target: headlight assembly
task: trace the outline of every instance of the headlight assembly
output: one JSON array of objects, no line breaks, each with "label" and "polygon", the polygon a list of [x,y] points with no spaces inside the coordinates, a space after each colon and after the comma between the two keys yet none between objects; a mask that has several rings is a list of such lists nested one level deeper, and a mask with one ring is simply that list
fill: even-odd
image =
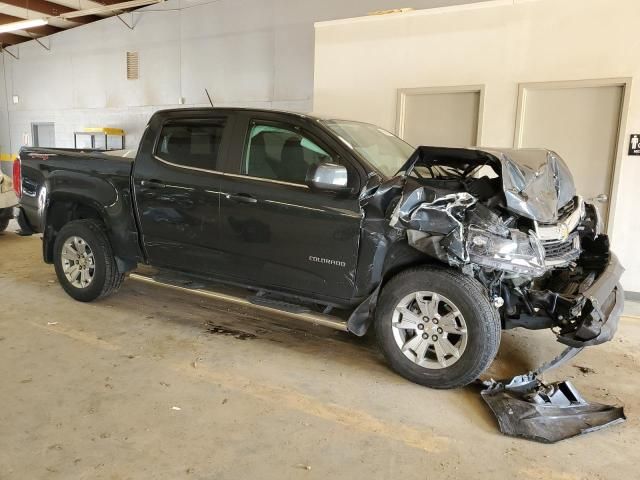
[{"label": "headlight assembly", "polygon": [[471,226],[468,230],[466,246],[470,261],[479,265],[498,270],[537,277],[545,273],[544,255],[544,249],[534,234],[526,234],[518,230],[510,229],[507,237],[500,236],[483,229]]}]

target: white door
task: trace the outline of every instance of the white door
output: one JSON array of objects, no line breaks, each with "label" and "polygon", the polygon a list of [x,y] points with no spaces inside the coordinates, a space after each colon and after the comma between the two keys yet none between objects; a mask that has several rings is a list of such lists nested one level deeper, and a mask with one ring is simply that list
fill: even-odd
[{"label": "white door", "polygon": [[424,145],[428,146],[467,147],[477,145],[481,99],[481,91],[445,91],[437,89],[404,89],[399,92],[398,132],[401,137],[410,144],[416,146]]},{"label": "white door", "polygon": [[[517,132],[516,143],[517,147],[542,147],[556,151],[567,163],[574,177],[578,194],[586,198],[593,198],[603,193],[610,199],[614,165],[616,158],[624,90],[624,85],[568,86],[553,84],[548,88],[541,83],[530,87],[522,86],[521,93],[519,119],[519,128]],[[608,211],[606,204],[601,210],[605,218]]]}]

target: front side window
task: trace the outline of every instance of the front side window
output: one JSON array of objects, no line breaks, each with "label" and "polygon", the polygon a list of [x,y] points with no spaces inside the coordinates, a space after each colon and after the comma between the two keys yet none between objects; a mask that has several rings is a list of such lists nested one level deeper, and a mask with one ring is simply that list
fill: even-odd
[{"label": "front side window", "polygon": [[249,176],[300,184],[304,184],[308,170],[312,165],[331,161],[331,156],[323,149],[293,128],[275,126],[267,124],[254,123],[250,131],[243,166],[243,173]]},{"label": "front side window", "polygon": [[180,166],[210,170],[217,170],[220,162],[220,151],[224,129],[224,121],[205,123],[198,121],[182,121],[168,124],[163,127],[156,152],[156,157]]}]

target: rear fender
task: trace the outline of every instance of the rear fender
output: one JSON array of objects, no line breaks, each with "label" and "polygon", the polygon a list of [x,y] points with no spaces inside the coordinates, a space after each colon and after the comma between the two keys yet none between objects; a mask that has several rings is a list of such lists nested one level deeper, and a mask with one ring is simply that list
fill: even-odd
[{"label": "rear fender", "polygon": [[120,190],[106,179],[80,174],[76,172],[62,172],[57,176],[55,171],[44,185],[39,195],[39,208],[43,209],[41,216],[43,236],[43,255],[46,262],[50,264],[53,260],[53,247],[56,235],[63,225],[73,220],[91,218],[101,221],[105,226],[117,262],[122,272],[132,270],[142,258],[138,246],[138,234],[133,217],[132,207],[128,190]]}]

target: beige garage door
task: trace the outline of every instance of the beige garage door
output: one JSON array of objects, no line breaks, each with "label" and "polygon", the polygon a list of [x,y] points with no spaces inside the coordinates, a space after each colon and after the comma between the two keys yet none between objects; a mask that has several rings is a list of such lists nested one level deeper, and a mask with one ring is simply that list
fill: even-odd
[{"label": "beige garage door", "polygon": [[398,132],[403,139],[414,146],[425,145],[434,146],[465,147],[477,145],[481,95],[480,91],[436,91],[429,89],[407,89],[399,91],[399,99]]},{"label": "beige garage door", "polygon": [[[516,144],[521,147],[542,147],[554,150],[567,162],[574,176],[578,193],[586,198],[592,198],[605,193],[610,199],[613,170],[617,149],[621,112],[624,95],[624,85],[610,85],[579,87],[548,88],[543,85],[538,84],[531,87],[523,87],[521,91],[520,114],[520,125]],[[608,209],[606,205],[601,209],[605,215]]]}]

